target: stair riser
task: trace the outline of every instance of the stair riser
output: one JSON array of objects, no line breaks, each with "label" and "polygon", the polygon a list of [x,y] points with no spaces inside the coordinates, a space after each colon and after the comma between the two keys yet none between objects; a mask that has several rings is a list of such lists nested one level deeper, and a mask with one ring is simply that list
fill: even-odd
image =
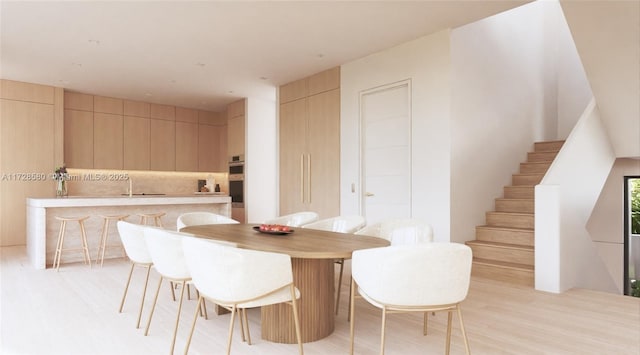
[{"label": "stair riser", "polygon": [[545,174],[548,169],[550,165],[550,163],[521,163],[520,166],[520,173],[523,174]]},{"label": "stair riser", "polygon": [[534,145],[534,151],[537,152],[549,151],[553,151],[557,152],[558,151],[562,148],[564,141],[550,141],[548,142],[536,142]]},{"label": "stair riser", "polygon": [[497,229],[482,227],[476,227],[476,239],[483,241],[495,242],[521,245],[534,246],[534,231],[517,231],[506,229]]},{"label": "stair riser", "polygon": [[484,259],[515,263],[533,266],[534,264],[534,254],[533,250],[525,249],[497,247],[490,245],[484,245],[468,244],[472,249],[474,257]]},{"label": "stair riser", "polygon": [[528,198],[533,199],[535,195],[534,188],[533,186],[504,186],[504,198],[523,198],[527,199]]},{"label": "stair riser", "polygon": [[473,263],[471,275],[475,277],[480,277],[495,280],[502,281],[525,286],[533,287],[535,283],[534,278],[534,272],[529,270],[518,270],[483,264]]},{"label": "stair riser", "polygon": [[535,227],[534,217],[533,214],[529,215],[507,215],[496,213],[488,212],[486,215],[486,219],[487,225],[494,226],[515,228],[532,229]]},{"label": "stair riser", "polygon": [[531,186],[539,184],[542,179],[544,176],[544,174],[535,174],[531,175],[513,175],[512,178],[512,185],[517,186],[523,186],[521,185]]},{"label": "stair riser", "polygon": [[511,212],[530,213],[534,213],[534,202],[531,200],[496,200],[495,205],[495,210],[498,212]]},{"label": "stair riser", "polygon": [[527,153],[527,162],[550,162],[554,160],[556,155],[557,155],[557,152],[531,152]]}]

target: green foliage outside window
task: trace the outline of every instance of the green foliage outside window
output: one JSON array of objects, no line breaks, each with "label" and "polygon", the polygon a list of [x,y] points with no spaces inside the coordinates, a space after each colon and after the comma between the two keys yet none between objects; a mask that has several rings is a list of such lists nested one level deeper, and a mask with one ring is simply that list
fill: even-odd
[{"label": "green foliage outside window", "polygon": [[631,212],[631,234],[640,234],[640,179],[632,179],[628,181],[630,181]]}]

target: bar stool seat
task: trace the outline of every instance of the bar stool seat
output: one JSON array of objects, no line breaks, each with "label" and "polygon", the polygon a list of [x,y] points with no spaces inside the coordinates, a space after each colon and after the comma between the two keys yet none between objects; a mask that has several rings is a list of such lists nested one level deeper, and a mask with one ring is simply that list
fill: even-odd
[{"label": "bar stool seat", "polygon": [[104,219],[103,223],[101,237],[97,255],[96,258],[96,265],[98,262],[98,258],[100,261],[100,266],[103,267],[104,255],[107,248],[121,248],[123,252],[123,257],[127,256],[121,244],[117,245],[115,244],[111,245],[107,245],[107,241],[109,233],[110,222],[113,221],[115,222],[124,220],[126,218],[130,215],[100,215]]},{"label": "bar stool seat", "polygon": [[[61,222],[60,228],[56,245],[56,248],[53,266],[58,272],[60,264],[62,252],[63,250],[72,251],[82,251],[83,255],[84,262],[89,264],[91,268],[91,263],[84,224],[84,221],[89,218],[89,216],[71,217],[56,216],[55,218]],[[69,249],[63,249],[64,239],[66,231],[66,226],[67,222],[78,222],[80,229],[81,244],[82,244],[81,248]]]},{"label": "bar stool seat", "polygon": [[140,220],[140,224],[145,225],[146,225],[149,219],[153,219],[153,225],[160,227],[163,227],[161,219],[162,215],[163,216],[167,214],[164,212],[157,212],[153,213],[141,213],[137,215],[141,217]]}]

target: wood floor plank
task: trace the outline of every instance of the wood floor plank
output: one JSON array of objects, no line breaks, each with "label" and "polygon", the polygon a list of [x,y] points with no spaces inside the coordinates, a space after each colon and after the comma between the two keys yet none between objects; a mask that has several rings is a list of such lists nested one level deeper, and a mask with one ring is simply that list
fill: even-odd
[{"label": "wood floor plank", "polygon": [[[172,301],[169,290],[162,287],[149,336],[145,337],[142,329],[134,329],[144,273],[141,269],[135,271],[123,314],[117,311],[130,264],[122,259],[105,261],[104,267],[89,267],[80,263],[61,266],[60,271],[32,269],[26,258],[24,247],[0,247],[0,354],[18,355],[59,354],[71,355],[98,354],[164,354],[168,352],[178,303]],[[640,354],[640,299],[575,288],[562,294],[552,294],[490,280],[472,278],[469,295],[461,306],[472,354]],[[443,354],[446,331],[446,313],[437,313],[429,318],[429,335],[422,336],[422,314],[390,314],[387,325],[386,354]],[[224,354],[229,316],[209,313],[210,320],[198,319],[190,354]],[[380,339],[380,311],[359,298],[356,302],[356,354],[378,354]],[[256,309],[248,312],[253,345],[243,344],[237,325],[232,348],[233,354],[298,354],[296,345],[270,343],[260,338],[260,311]],[[305,354],[347,354],[349,347],[349,324],[346,319],[348,302],[342,302],[334,331],[329,337],[304,345]],[[185,302],[176,345],[176,353],[182,353],[196,304],[194,298]],[[451,354],[465,354],[457,318],[454,314]],[[152,270],[146,305],[150,306],[159,276]],[[350,264],[347,260],[341,298],[348,300]],[[146,322],[149,308],[145,307],[142,323]]]}]

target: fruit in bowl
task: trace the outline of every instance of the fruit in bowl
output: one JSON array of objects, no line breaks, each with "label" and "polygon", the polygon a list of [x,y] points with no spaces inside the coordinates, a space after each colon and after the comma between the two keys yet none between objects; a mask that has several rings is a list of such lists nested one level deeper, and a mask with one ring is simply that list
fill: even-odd
[{"label": "fruit in bowl", "polygon": [[286,233],[291,232],[291,228],[290,227],[285,225],[271,224],[262,224],[259,226],[259,230],[265,232],[281,232]]}]

